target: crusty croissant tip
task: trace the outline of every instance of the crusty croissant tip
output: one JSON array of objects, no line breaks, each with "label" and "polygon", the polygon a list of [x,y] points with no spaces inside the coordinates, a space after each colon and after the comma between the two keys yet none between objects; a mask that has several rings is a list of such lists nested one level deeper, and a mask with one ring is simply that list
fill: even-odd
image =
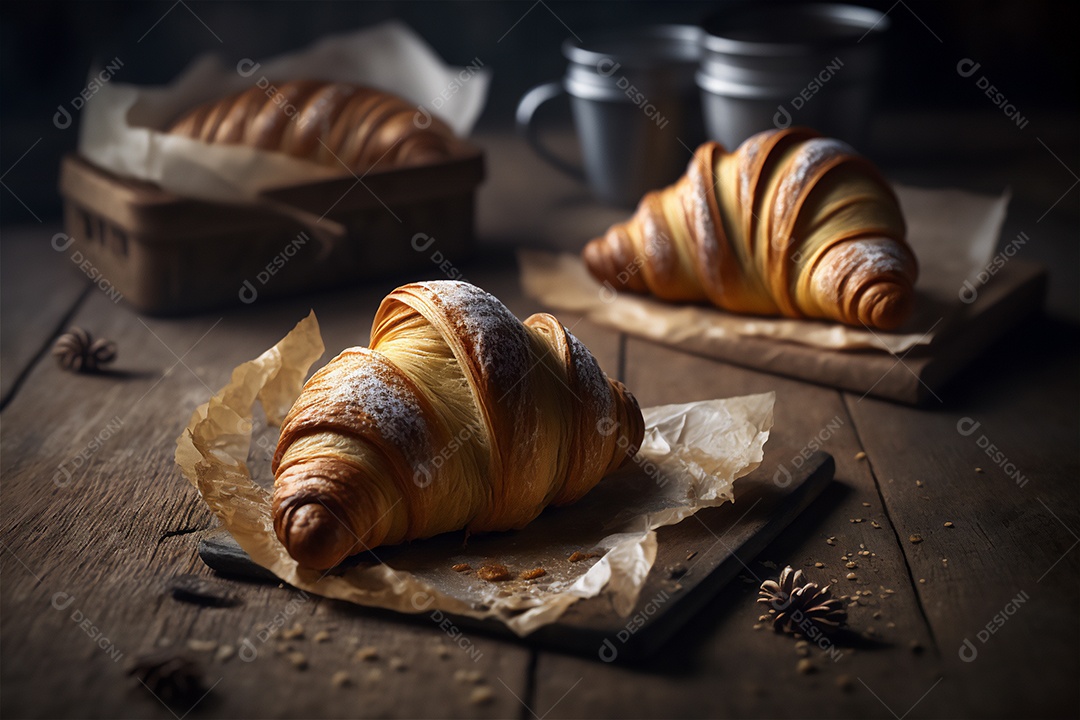
[{"label": "crusty croissant tip", "polygon": [[318,570],[326,570],[334,567],[357,550],[357,544],[348,527],[325,506],[317,501],[291,507],[282,517],[283,522],[278,534],[291,555],[300,565]]}]

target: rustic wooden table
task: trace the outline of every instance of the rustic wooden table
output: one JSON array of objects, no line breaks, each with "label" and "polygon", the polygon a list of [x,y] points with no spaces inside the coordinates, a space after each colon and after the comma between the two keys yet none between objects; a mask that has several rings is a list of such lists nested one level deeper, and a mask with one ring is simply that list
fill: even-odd
[{"label": "rustic wooden table", "polygon": [[[480,717],[1077,717],[1080,682],[1078,455],[1078,334],[1073,325],[1044,318],[1013,334],[950,386],[939,405],[917,410],[690,356],[581,322],[574,328],[610,374],[623,379],[646,405],[776,391],[776,425],[766,455],[783,462],[817,439],[836,458],[836,480],[812,506],[732,582],[647,661],[631,666],[553,652],[472,632],[452,638],[428,618],[407,619],[306,596],[274,584],[228,582],[240,605],[207,608],[172,598],[166,584],[177,574],[213,575],[196,556],[196,538],[216,523],[173,464],[174,442],[193,408],[226,382],[231,368],[272,344],[314,307],[330,349],[364,342],[378,300],[404,278],[386,278],[362,287],[179,319],[144,318],[87,284],[49,244],[56,227],[40,226],[5,233],[2,244],[2,486],[0,490],[0,714],[14,716],[161,717],[361,716]],[[520,292],[508,243],[573,246],[624,213],[596,207],[583,193],[535,162],[516,139],[491,137],[489,179],[481,201],[480,226],[487,248],[480,259],[450,261],[522,316],[540,309]],[[757,582],[787,563],[825,581],[844,571],[841,555],[862,550],[856,581],[841,580],[841,592],[869,591],[849,612],[853,629],[874,635],[841,644],[838,658],[811,647],[816,673],[800,673],[795,640],[758,628]],[[169,710],[124,673],[131,659],[163,647],[197,657],[210,692],[193,706]],[[88,376],[61,372],[47,353],[58,332],[73,323],[119,343],[120,356],[113,373]],[[306,671],[266,647],[257,657],[214,658],[219,649],[272,626],[282,633],[296,622],[306,631],[290,643],[308,658]],[[356,648],[377,647],[379,659],[357,662]],[[331,679],[344,670],[352,684],[338,688]]]}]

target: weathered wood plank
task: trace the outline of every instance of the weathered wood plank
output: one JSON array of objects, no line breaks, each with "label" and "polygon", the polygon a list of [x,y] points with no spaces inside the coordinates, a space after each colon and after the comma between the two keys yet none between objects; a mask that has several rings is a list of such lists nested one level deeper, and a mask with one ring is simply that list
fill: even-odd
[{"label": "weathered wood plank", "polygon": [[993,348],[948,396],[938,410],[920,412],[852,395],[846,399],[917,584],[916,588],[942,654],[949,679],[963,690],[965,712],[979,716],[1075,717],[1080,710],[1080,660],[1076,640],[1080,634],[1078,572],[1080,568],[1080,517],[1078,441],[1078,336],[1075,328],[1039,323]]},{"label": "weathered wood plank", "polygon": [[[776,390],[776,425],[765,456],[791,467],[815,444],[836,456],[838,481],[761,556],[770,566],[747,558],[746,582],[729,587],[693,619],[671,643],[638,668],[613,667],[589,660],[544,653],[538,659],[534,713],[566,717],[785,716],[888,716],[882,700],[901,715],[937,682],[938,666],[930,636],[909,581],[903,557],[880,504],[878,493],[866,463],[855,458],[861,447],[839,393],[672,351],[646,342],[629,339],[625,380],[646,405],[694,400]],[[835,648],[840,657],[834,661],[826,648],[810,648],[818,673],[803,675],[796,671],[798,658],[794,639],[754,628],[763,607],[755,603],[758,580],[777,574],[772,564],[800,567],[813,579],[834,584],[840,594],[869,591],[862,604],[849,609],[853,631],[875,630],[872,639],[849,638]],[[943,707],[951,694],[938,687],[915,715]],[[840,556],[850,552],[858,568],[847,569]],[[847,692],[836,684],[843,675],[852,688]],[[666,534],[681,532],[679,526],[661,532],[661,545]],[[920,654],[911,650],[912,641],[926,650]],[[864,546],[871,556],[854,555]],[[846,580],[847,572],[855,572],[857,580]]]},{"label": "weathered wood plank", "polygon": [[[53,363],[38,363],[4,413],[0,533],[4,591],[0,598],[2,708],[4,715],[121,717],[169,715],[123,672],[126,661],[161,644],[182,648],[191,639],[231,645],[239,653],[225,663],[213,661],[207,651],[187,651],[203,660],[207,685],[218,683],[199,711],[220,716],[505,716],[519,714],[518,696],[525,696],[529,653],[525,648],[426,623],[400,623],[384,614],[313,598],[274,585],[234,584],[243,605],[230,608],[206,608],[177,601],[165,594],[164,581],[178,573],[210,574],[196,556],[195,533],[214,522],[172,463],[174,442],[193,408],[225,382],[232,367],[266,349],[314,306],[330,350],[365,341],[377,301],[397,282],[317,296],[304,300],[258,303],[224,313],[179,320],[143,319],[93,293],[74,319],[117,341],[121,354],[115,375],[85,376],[62,373]],[[304,637],[288,641],[292,651],[304,653],[310,668],[298,671],[277,648],[284,631],[296,621],[304,625]],[[474,704],[470,694],[479,686],[453,678],[458,670],[477,674],[494,695],[483,704]],[[368,644],[380,648],[380,661],[353,662],[353,651]],[[347,671],[353,686],[333,688],[330,677],[339,670]],[[239,657],[243,637],[256,646],[251,663]],[[78,625],[83,617],[97,630],[99,645]],[[393,671],[389,658],[400,657],[408,669]],[[321,629],[331,634],[328,643],[313,640]],[[269,628],[271,637],[262,643],[259,632]],[[381,680],[367,677],[378,668]]]},{"label": "weathered wood plank", "polygon": [[[78,272],[76,265],[68,262],[70,251],[58,251],[50,242],[59,227],[38,225],[5,231],[0,246],[0,325],[4,326],[0,339],[0,407],[7,403],[18,380],[62,328],[63,321],[72,313],[81,297],[89,291],[88,280]],[[64,238],[59,238],[57,246],[64,247]]]}]

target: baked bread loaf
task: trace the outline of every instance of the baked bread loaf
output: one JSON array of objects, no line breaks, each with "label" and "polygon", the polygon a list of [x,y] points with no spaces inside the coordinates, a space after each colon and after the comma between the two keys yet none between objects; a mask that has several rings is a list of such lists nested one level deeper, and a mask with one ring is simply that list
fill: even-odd
[{"label": "baked bread loaf", "polygon": [[305,567],[324,570],[363,550],[462,529],[473,532],[523,528],[547,506],[574,503],[637,451],[645,428],[637,401],[621,383],[607,378],[589,351],[550,314],[535,314],[522,323],[493,296],[463,281],[437,281],[403,285],[384,299],[374,319],[370,348],[348,348],[311,377],[285,419],[272,465],[275,476],[272,510],[275,532],[292,557]]},{"label": "baked bread loaf", "polygon": [[705,301],[730,312],[834,320],[851,325],[890,330],[900,326],[912,311],[917,260],[905,240],[906,227],[894,192],[871,163],[840,141],[824,138],[804,127],[758,133],[730,154],[714,141],[698,147],[684,176],[670,187],[645,195],[632,219],[614,226],[584,247],[584,260],[593,277],[619,291],[647,292],[668,301]]},{"label": "baked bread loaf", "polygon": [[273,94],[259,86],[192,109],[174,123],[167,132],[207,142],[242,145],[278,152],[325,165],[338,167],[343,163],[354,172],[366,172],[374,169],[435,162],[453,157],[459,150],[460,143],[445,123],[395,95],[375,89],[349,84],[302,80],[282,82]]}]

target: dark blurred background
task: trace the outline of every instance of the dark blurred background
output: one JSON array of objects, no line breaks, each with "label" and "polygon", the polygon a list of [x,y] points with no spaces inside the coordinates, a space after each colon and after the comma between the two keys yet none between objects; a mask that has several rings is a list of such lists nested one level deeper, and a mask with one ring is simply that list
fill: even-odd
[{"label": "dark blurred background", "polygon": [[[382,2],[344,1],[209,2],[197,0],[151,2],[7,0],[0,6],[0,175],[0,226],[58,222],[61,205],[55,188],[59,159],[76,147],[78,115],[69,129],[58,129],[52,122],[58,105],[69,103],[85,86],[89,66],[118,58],[123,62],[115,81],[157,85],[175,78],[198,54],[212,50],[232,64],[241,58],[263,59],[306,46],[321,37],[397,18],[416,29],[448,63],[465,65],[477,58],[494,71],[489,101],[476,132],[482,134],[511,133],[516,100],[532,85],[561,77],[566,65],[558,46],[573,33],[585,39],[599,30],[652,23],[696,23],[734,0],[671,2],[450,1]],[[865,151],[896,181],[997,193],[1011,187],[1013,198],[1004,238],[1023,230],[1046,242],[1032,243],[1030,257],[1055,267],[1050,303],[1052,312],[1080,317],[1076,241],[1080,226],[1080,135],[1077,131],[1080,52],[1075,37],[1080,6],[1075,0],[988,1],[859,0],[888,13],[894,25],[887,38],[885,73],[878,91],[879,109]],[[1020,129],[975,84],[976,77],[962,77],[955,68],[962,58],[972,58],[1028,122]],[[546,109],[547,122],[559,123],[559,112]]]}]

